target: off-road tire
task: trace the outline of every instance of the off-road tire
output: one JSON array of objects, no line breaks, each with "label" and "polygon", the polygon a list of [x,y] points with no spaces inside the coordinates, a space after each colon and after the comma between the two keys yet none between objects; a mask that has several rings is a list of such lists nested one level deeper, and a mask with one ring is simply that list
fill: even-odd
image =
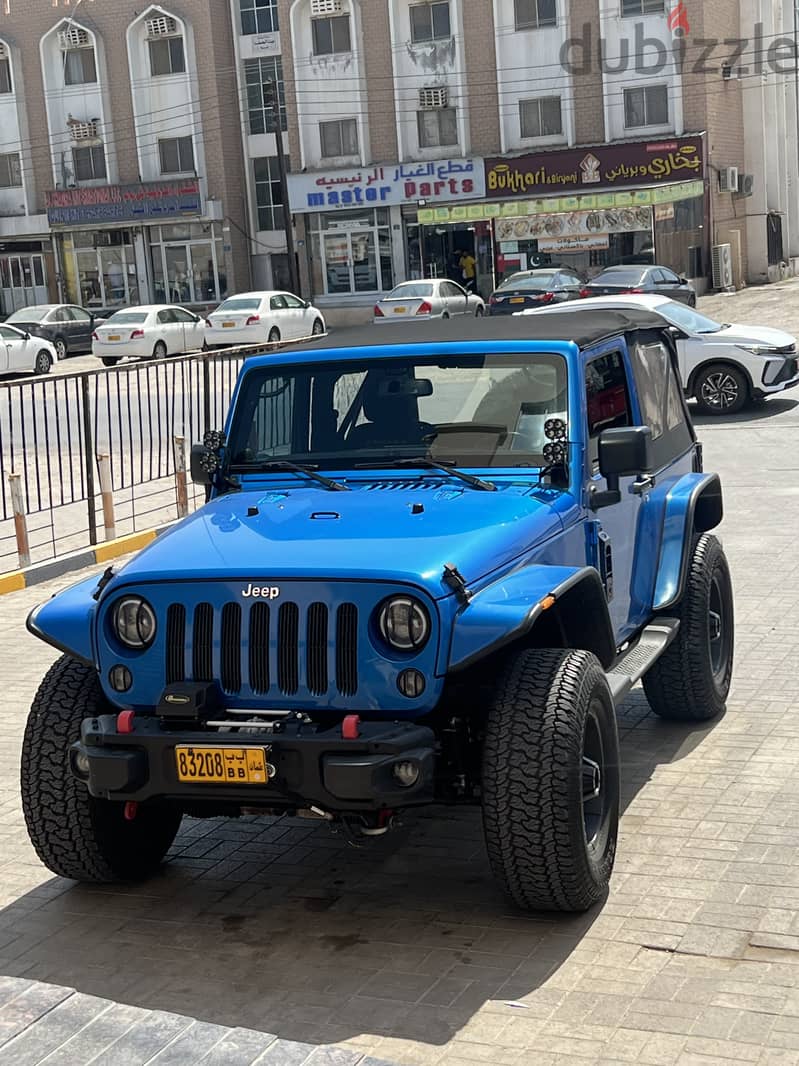
[{"label": "off-road tire", "polygon": [[[731,364],[717,363],[705,367],[698,373],[693,385],[694,396],[700,409],[704,413],[716,416],[736,414],[748,404],[750,397],[749,383],[744,372]],[[714,402],[711,398],[714,393],[721,397],[719,404]],[[723,399],[727,406],[721,405]],[[726,382],[730,383],[725,387]]]},{"label": "off-road tire", "polygon": [[[491,868],[517,906],[530,910],[584,911],[605,897],[615,857],[619,812],[619,758],[617,729],[612,697],[602,668],[594,655],[586,651],[521,649],[512,654],[493,687],[484,742],[482,783],[484,832]],[[588,735],[600,737],[602,750],[602,801],[595,835],[589,844],[583,798],[584,744]]]},{"label": "off-road tire", "polygon": [[22,805],[29,836],[40,859],[55,874],[82,882],[99,883],[144,879],[156,870],[173,842],[183,814],[162,800],[139,805],[135,820],[125,821],[123,803],[95,799],[73,774],[69,764],[69,746],[79,739],[81,720],[109,712],[94,668],[64,655],[49,669],[34,698],[23,740],[21,767]]},{"label": "off-road tire", "polygon": [[[680,626],[674,641],[643,678],[644,691],[652,710],[663,719],[682,721],[707,721],[724,713],[732,675],[734,655],[734,612],[732,586],[728,564],[721,545],[716,537],[705,534],[698,538],[693,547],[683,596],[678,606],[667,610],[665,614],[679,619]],[[715,579],[723,610],[721,621],[721,640],[725,641],[724,657],[714,672],[711,609]]]},{"label": "off-road tire", "polygon": [[109,368],[116,366],[119,362],[121,357],[101,357],[101,361],[104,366]]}]

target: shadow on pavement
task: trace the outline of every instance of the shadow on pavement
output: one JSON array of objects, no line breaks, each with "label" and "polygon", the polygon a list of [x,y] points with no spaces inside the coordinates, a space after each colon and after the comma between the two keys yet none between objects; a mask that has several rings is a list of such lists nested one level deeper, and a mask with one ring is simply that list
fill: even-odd
[{"label": "shadow on pavement", "polygon": [[700,411],[695,403],[689,405],[693,422],[698,426],[729,425],[739,423],[749,423],[767,420],[791,411],[799,406],[799,399],[788,398],[787,396],[774,396],[761,403],[750,405],[733,415],[714,415],[704,414]]},{"label": "shadow on pavement", "polygon": [[[540,987],[565,962],[585,949],[586,936],[611,940],[618,918],[603,915],[601,908],[582,916],[525,915],[510,906],[491,878],[484,851],[478,810],[440,808],[414,818],[405,828],[360,849],[301,819],[187,820],[163,874],[139,887],[91,888],[52,878],[5,909],[0,920],[0,972],[73,987],[82,992],[232,1026],[241,1025],[307,1043],[334,1043],[370,1034],[439,1045],[446,1043],[490,1000],[495,1013],[517,1013],[535,1021],[555,990]],[[713,726],[668,725],[652,717],[641,691],[635,691],[620,712],[625,809],[661,766],[674,764],[700,744]],[[623,823],[616,878],[627,869]],[[487,1026],[484,1041],[491,1044],[490,1016],[484,1012],[474,1025]],[[633,944],[612,944],[616,948],[638,950]]]}]

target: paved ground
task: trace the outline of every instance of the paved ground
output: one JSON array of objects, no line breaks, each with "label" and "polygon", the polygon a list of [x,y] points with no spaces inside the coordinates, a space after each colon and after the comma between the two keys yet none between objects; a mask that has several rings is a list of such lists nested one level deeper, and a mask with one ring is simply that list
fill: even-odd
[{"label": "paved ground", "polygon": [[[786,395],[734,420],[702,422],[707,468],[722,471],[728,512],[722,531],[735,581],[738,631],[736,679],[726,718],[698,729],[655,721],[638,690],[621,709],[624,803],[620,845],[611,894],[605,906],[584,918],[554,919],[522,916],[506,903],[489,877],[476,813],[438,810],[409,821],[405,829],[362,850],[299,820],[188,821],[163,875],[143,887],[96,891],[53,878],[39,865],[27,842],[18,805],[16,767],[26,707],[52,654],[23,631],[24,612],[65,581],[0,599],[0,637],[6,653],[0,724],[0,974],[40,981],[125,1005],[113,1010],[128,1019],[127,1007],[189,1016],[203,1023],[251,1030],[404,1064],[614,1064],[713,1066],[717,1063],[799,1064],[799,676],[799,549],[799,396]],[[705,309],[724,318],[799,327],[799,288],[791,286],[705,302]],[[0,1064],[39,1061],[34,1049],[16,1057],[13,1040],[0,1049]],[[48,1061],[84,1066],[80,1051]],[[97,1062],[147,1062],[141,1053]],[[200,1058],[177,1050],[177,1064]]]}]

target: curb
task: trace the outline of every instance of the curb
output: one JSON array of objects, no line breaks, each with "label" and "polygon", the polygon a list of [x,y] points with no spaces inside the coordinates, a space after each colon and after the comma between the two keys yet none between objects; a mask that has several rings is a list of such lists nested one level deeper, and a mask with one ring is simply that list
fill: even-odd
[{"label": "curb", "polygon": [[141,549],[151,542],[166,526],[155,529],[129,534],[87,549],[82,549],[56,559],[37,564],[27,568],[0,575],[0,596],[25,589],[64,575],[72,571],[103,563],[118,557]]}]

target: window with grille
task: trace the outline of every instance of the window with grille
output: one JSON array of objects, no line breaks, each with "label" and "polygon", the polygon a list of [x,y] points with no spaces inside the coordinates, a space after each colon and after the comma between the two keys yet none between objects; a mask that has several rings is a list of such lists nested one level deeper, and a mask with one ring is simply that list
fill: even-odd
[{"label": "window with grille", "polygon": [[457,145],[458,139],[456,112],[454,108],[441,108],[441,109],[417,111],[417,119],[419,142],[420,148],[428,148]]},{"label": "window with grille", "polygon": [[357,123],[354,118],[320,123],[321,155],[326,158],[332,158],[340,156],[356,156],[359,150],[358,143]]},{"label": "window with grille", "polygon": [[60,48],[64,51],[77,48],[88,48],[92,47],[91,39],[87,31],[73,24],[69,24],[59,31],[58,36]]},{"label": "window with grille", "polygon": [[259,33],[273,33],[279,31],[278,12],[278,0],[240,0],[241,31],[243,35],[251,35]]},{"label": "window with grille", "polygon": [[184,44],[182,36],[173,36],[148,40],[151,75],[155,77],[181,73],[185,72],[185,63]]},{"label": "window with grille", "polygon": [[0,53],[0,94],[10,94],[13,90],[11,76],[10,59],[6,56]]},{"label": "window with grille", "polygon": [[349,15],[332,17],[318,18],[312,19],[313,53],[318,56],[352,52]]},{"label": "window with grille", "polygon": [[287,118],[282,61],[280,55],[244,61],[245,81],[247,95],[249,134],[261,134],[275,131],[275,118],[267,100],[270,83],[275,86],[280,113],[281,129],[285,132],[287,128]]},{"label": "window with grille", "polygon": [[448,103],[448,90],[446,86],[440,87],[426,87],[419,90],[419,108],[445,108]]},{"label": "window with grille", "polygon": [[177,21],[173,18],[166,16],[151,17],[145,21],[146,35],[150,38],[157,38],[176,35],[179,33]]},{"label": "window with grille", "polygon": [[411,39],[413,43],[422,43],[451,38],[450,7],[449,0],[445,2],[434,2],[415,4],[410,7]]},{"label": "window with grille", "polygon": [[104,146],[87,146],[72,149],[75,182],[99,180],[105,180],[107,176]]},{"label": "window with grille", "polygon": [[668,88],[666,84],[624,89],[624,106],[625,128],[634,128],[652,126],[667,125],[669,121]]},{"label": "window with grille", "polygon": [[561,101],[560,97],[554,96],[520,101],[519,104],[521,137],[526,139],[560,135],[563,131],[562,122]]},{"label": "window with grille", "polygon": [[161,174],[190,173],[195,171],[195,165],[192,136],[176,138],[159,138],[158,145],[160,164]]},{"label": "window with grille", "polygon": [[663,14],[665,9],[664,0],[621,0],[621,13],[622,17],[639,17],[650,14]]},{"label": "window with grille", "polygon": [[63,60],[64,82],[66,86],[95,83],[97,82],[97,73],[94,49],[90,47],[69,48],[63,52]]},{"label": "window with grille", "polygon": [[553,26],[557,24],[556,9],[556,0],[514,0],[515,29],[532,29],[547,26]]},{"label": "window with grille", "polygon": [[281,230],[284,226],[284,219],[282,199],[282,193],[277,158],[273,156],[253,159],[258,226],[258,230]]},{"label": "window with grille", "polygon": [[7,154],[0,154],[0,188],[9,188],[22,187],[22,181],[20,157],[19,153],[11,153]]},{"label": "window with grille", "polygon": [[342,12],[342,0],[311,0],[311,13],[312,17],[318,17],[328,15],[334,15]]}]

